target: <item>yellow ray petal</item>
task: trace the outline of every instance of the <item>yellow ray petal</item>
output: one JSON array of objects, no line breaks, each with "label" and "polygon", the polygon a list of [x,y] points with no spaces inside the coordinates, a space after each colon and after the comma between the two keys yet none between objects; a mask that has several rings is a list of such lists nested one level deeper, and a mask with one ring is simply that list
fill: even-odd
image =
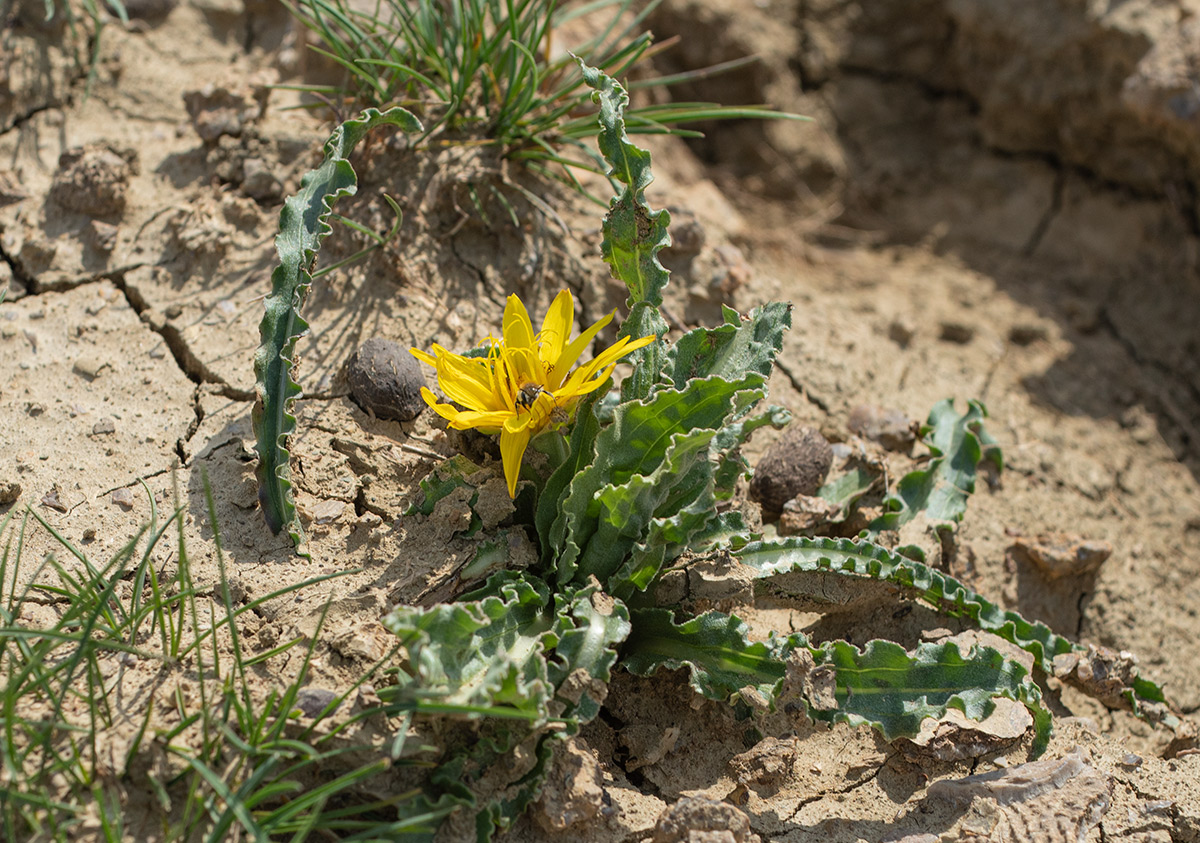
[{"label": "yellow ray petal", "polygon": [[527,422],[520,421],[514,417],[505,422],[500,434],[500,447],[504,471],[509,493],[511,498],[515,497],[515,490],[524,453],[527,448],[531,436]]},{"label": "yellow ray petal", "polygon": [[413,346],[410,350],[410,352],[414,357],[430,366],[436,367],[437,363],[436,358],[424,351]]},{"label": "yellow ray petal", "polygon": [[577,338],[564,348],[555,361],[551,370],[547,375],[547,382],[552,390],[562,383],[567,373],[594,338],[613,318],[615,310],[602,318],[584,331]]},{"label": "yellow ray petal", "polygon": [[490,371],[491,365],[487,360],[463,358],[457,355],[442,355],[438,361],[438,377],[439,385],[448,397],[468,408],[481,411],[502,409],[505,405],[493,391]]},{"label": "yellow ray petal", "polygon": [[510,350],[517,348],[534,348],[534,335],[531,320],[524,305],[515,294],[509,296],[506,305],[503,316],[503,333],[504,345]]},{"label": "yellow ray petal", "polygon": [[539,355],[543,363],[554,367],[567,342],[574,322],[573,299],[569,290],[565,289],[558,294],[545,314],[539,339]]},{"label": "yellow ray petal", "polygon": [[569,394],[578,390],[578,385],[595,380],[602,382],[606,379],[607,375],[597,378],[596,373],[606,368],[610,374],[612,368],[619,359],[637,349],[649,344],[655,340],[655,336],[649,336],[630,341],[628,337],[623,338],[583,366],[573,371],[564,387],[564,391]]}]

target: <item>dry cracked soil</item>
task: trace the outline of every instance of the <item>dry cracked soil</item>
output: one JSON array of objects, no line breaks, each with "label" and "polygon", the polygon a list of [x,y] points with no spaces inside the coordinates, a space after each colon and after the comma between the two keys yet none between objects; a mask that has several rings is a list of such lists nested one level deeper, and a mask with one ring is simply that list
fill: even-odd
[{"label": "dry cracked soil", "polygon": [[[648,199],[673,213],[669,317],[676,328],[715,322],[723,302],[743,311],[772,299],[793,302],[793,324],[771,381],[771,398],[843,448],[867,447],[896,475],[912,462],[861,437],[863,406],[888,409],[898,430],[946,397],[983,400],[1008,465],[981,485],[953,542],[918,534],[933,563],[985,594],[1080,641],[1131,653],[1186,716],[1200,708],[1200,9],[1196,0],[1081,3],[1064,0],[665,0],[647,19],[658,40],[679,38],[654,60],[663,74],[756,54],[753,65],[673,89],[676,98],[774,106],[814,118],[809,122],[737,122],[710,126],[703,140],[649,139],[657,174]],[[265,529],[256,494],[251,368],[281,202],[315,163],[332,123],[274,84],[327,78],[282,7],[267,0],[194,0],[130,5],[131,25],[108,24],[89,80],[85,44],[39,3],[17,0],[0,23],[0,320],[0,513],[32,509],[91,558],[107,559],[151,517],[180,500],[195,577],[203,589],[220,575],[203,482],[209,482],[234,595],[244,602],[323,573],[352,572],[247,612],[241,635],[256,652],[313,632],[330,598],[309,681],[339,690],[390,646],[379,617],[395,602],[428,602],[453,593],[457,569],[475,550],[452,506],[426,517],[404,514],[422,476],[458,447],[427,413],[408,423],[378,419],[350,399],[343,365],[367,338],[460,349],[497,330],[506,295],[516,292],[538,313],[566,285],[588,323],[624,300],[599,257],[599,213],[585,201],[541,184],[556,218],[514,201],[520,224],[472,210],[471,186],[526,179],[483,151],[457,148],[417,153],[380,135],[354,156],[361,191],[339,211],[378,231],[392,224],[383,193],[402,199],[406,221],[389,246],[316,282],[305,311],[313,330],[300,344],[303,389],[292,459],[311,560]],[[693,693],[682,675],[616,676],[603,715],[559,750],[545,794],[505,840],[688,841],[1025,840],[1200,841],[1200,754],[1188,722],[1176,735],[1045,679],[1058,727],[1045,758],[1030,768],[1028,730],[979,734],[959,723],[916,742],[887,742],[866,727],[822,729],[764,716],[755,729]],[[843,596],[819,613],[728,592],[699,576],[692,597],[737,607],[755,630],[798,629],[818,637],[891,638],[908,644],[960,631],[953,622],[912,606]],[[147,700],[164,691],[162,674],[132,666],[118,696],[131,716],[101,739],[126,748]],[[257,664],[251,679],[263,697],[301,669],[293,652]],[[153,839],[155,824],[136,780],[122,780],[130,827]],[[330,263],[363,245],[351,229],[338,228],[321,257]],[[33,558],[62,550],[50,533],[31,527],[23,550]],[[31,607],[27,623],[54,619],[54,601]],[[753,463],[779,434],[758,434],[748,450]],[[1096,552],[1085,565],[1054,564],[1080,548]],[[464,838],[467,826],[449,823],[441,838]]]}]

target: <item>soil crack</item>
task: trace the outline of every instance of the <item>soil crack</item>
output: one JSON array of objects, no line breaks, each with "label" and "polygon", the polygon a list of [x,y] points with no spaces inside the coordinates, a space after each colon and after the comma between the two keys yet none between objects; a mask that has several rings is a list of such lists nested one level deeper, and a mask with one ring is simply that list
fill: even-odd
[{"label": "soil crack", "polygon": [[830,409],[827,402],[807,388],[798,376],[778,357],[775,361],[774,366],[787,377],[794,389],[798,392],[809,402],[826,414],[830,414]]},{"label": "soil crack", "polygon": [[170,323],[157,323],[151,316],[151,309],[147,302],[132,288],[127,284],[122,273],[109,278],[122,293],[130,307],[148,328],[160,336],[182,373],[197,386],[213,385],[221,396],[236,401],[250,401],[255,399],[254,391],[241,389],[228,383],[214,373],[194,354],[178,328]]},{"label": "soil crack", "polygon": [[1039,246],[1053,221],[1061,213],[1066,184],[1066,172],[1061,168],[1055,170],[1055,177],[1049,206],[1035,225],[1021,251],[1025,257],[1031,257]]},{"label": "soil crack", "polygon": [[792,822],[801,811],[809,805],[831,797],[848,794],[875,780],[896,755],[894,752],[883,759],[871,772],[862,778],[841,789],[830,790],[811,797],[801,799],[794,810],[789,816],[787,821]]}]

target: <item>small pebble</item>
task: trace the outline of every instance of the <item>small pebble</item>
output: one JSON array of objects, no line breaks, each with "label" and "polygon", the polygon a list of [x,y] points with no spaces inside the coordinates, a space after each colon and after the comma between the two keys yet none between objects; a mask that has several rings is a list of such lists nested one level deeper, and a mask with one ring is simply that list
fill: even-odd
[{"label": "small pebble", "polygon": [[336,698],[337,694],[330,690],[314,687],[303,687],[297,693],[295,705],[306,717],[314,718],[320,715]]},{"label": "small pebble", "polygon": [[382,419],[408,421],[417,417],[424,409],[426,405],[420,391],[426,382],[420,365],[407,349],[390,340],[373,338],[366,341],[349,360],[347,375],[352,395],[358,406]]},{"label": "small pebble", "polygon": [[331,523],[339,518],[345,509],[345,503],[338,500],[324,500],[312,507],[312,516],[313,522],[319,525],[323,525]]},{"label": "small pebble", "polygon": [[127,511],[132,510],[134,504],[133,493],[131,489],[125,488],[113,490],[111,497],[112,502]]},{"label": "small pebble", "polygon": [[92,435],[103,435],[115,433],[116,428],[114,420],[108,417],[102,417],[92,426]]},{"label": "small pebble", "polygon": [[52,489],[43,496],[41,500],[41,504],[47,507],[64,513],[68,511],[68,507],[61,502],[59,495],[59,489],[56,484]]}]

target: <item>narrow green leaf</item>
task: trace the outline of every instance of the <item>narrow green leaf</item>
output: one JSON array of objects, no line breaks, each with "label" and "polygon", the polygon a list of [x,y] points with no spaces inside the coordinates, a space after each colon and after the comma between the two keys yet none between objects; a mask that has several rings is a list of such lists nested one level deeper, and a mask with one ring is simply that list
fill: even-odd
[{"label": "narrow green leaf", "polygon": [[265,518],[274,533],[286,527],[299,550],[303,548],[303,532],[297,518],[292,491],[287,440],[297,425],[291,407],[302,392],[293,371],[297,366],[294,346],[309,326],[300,313],[310,285],[321,240],[331,232],[327,219],[336,200],[357,191],[356,175],[347,158],[364,135],[373,127],[388,124],[407,132],[421,131],[420,122],[401,107],[382,113],[372,108],[338,127],[325,144],[323,164],[303,177],[300,192],[286,199],[280,217],[276,246],[280,262],[272,276],[272,290],[265,300],[265,313],[260,326],[261,344],[254,357],[257,399],[253,411],[253,424],[257,440],[259,496]]},{"label": "narrow green leaf", "polygon": [[668,211],[651,209],[643,193],[653,179],[649,152],[634,145],[626,133],[624,115],[629,99],[624,89],[603,71],[579,61],[585,82],[593,89],[592,99],[599,107],[598,147],[611,169],[609,176],[624,186],[611,201],[603,224],[602,255],[615,277],[626,285],[629,291],[630,314],[622,324],[620,335],[636,338],[653,335],[660,339],[634,352],[629,359],[635,371],[623,384],[622,394],[625,399],[645,397],[662,369],[665,355],[661,338],[668,327],[659,310],[669,274],[657,258],[658,251],[671,243],[668,228],[670,218]]}]

